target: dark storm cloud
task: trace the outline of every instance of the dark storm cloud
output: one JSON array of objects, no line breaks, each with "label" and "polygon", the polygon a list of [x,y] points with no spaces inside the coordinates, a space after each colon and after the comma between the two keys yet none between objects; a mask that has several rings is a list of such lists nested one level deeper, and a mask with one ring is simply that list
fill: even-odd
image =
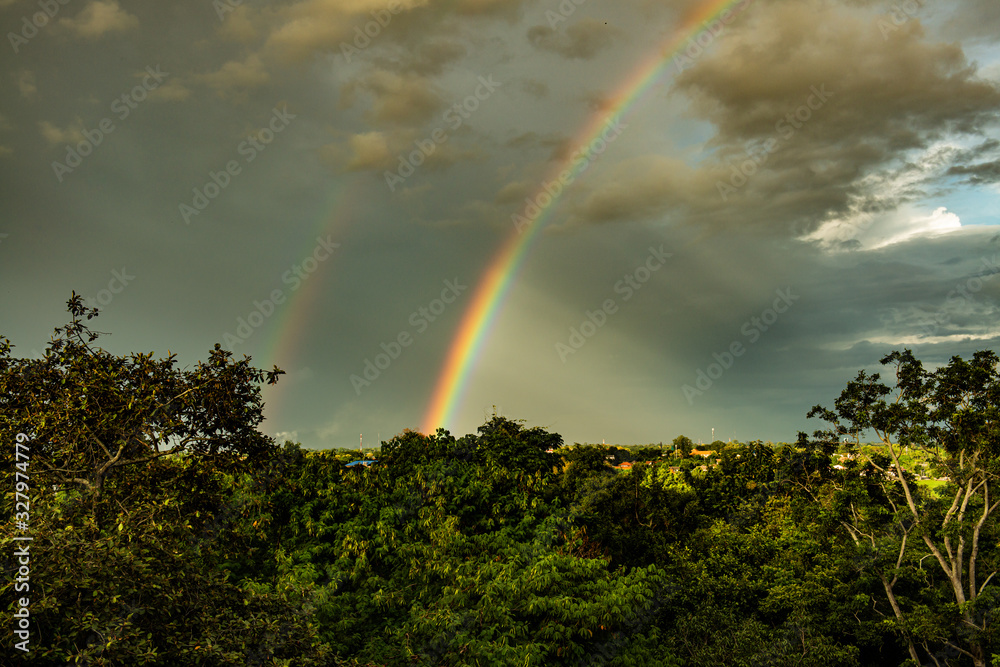
[{"label": "dark storm cloud", "polygon": [[[0,320],[21,351],[42,350],[72,289],[106,301],[99,324],[116,352],[176,350],[191,364],[281,288],[289,298],[233,351],[289,370],[286,385],[268,389],[268,432],[297,432],[307,446],[339,446],[417,426],[466,308],[462,299],[444,313],[359,397],[349,381],[453,279],[473,287],[515,231],[511,222],[577,150],[582,129],[617,109],[622,83],[704,5],[696,0],[589,0],[563,21],[546,25],[556,0],[313,0],[215,5],[205,0],[164,3],[75,0],[0,66],[0,179]],[[579,441],[656,441],[715,425],[741,437],[792,438],[808,406],[836,396],[845,381],[892,349],[911,345],[934,360],[995,344],[999,278],[994,278],[998,170],[996,2],[969,0],[944,6],[913,0],[918,10],[885,25],[895,2],[754,0],[704,51],[666,64],[661,77],[621,113],[627,128],[549,206],[549,228],[533,239],[470,376],[466,404],[452,431],[473,431],[493,403]],[[679,390],[728,345],[787,288],[799,298],[692,408]],[[620,309],[564,364],[553,349],[610,297]],[[294,294],[281,277],[311,254],[320,233],[341,245]],[[661,246],[673,256],[627,301],[615,288]],[[122,117],[110,107],[158,65],[170,74]],[[91,139],[104,117],[116,126],[60,181],[51,166]],[[37,0],[0,1],[0,23],[14,29],[37,8]],[[421,162],[397,189],[386,188],[385,172],[402,171],[401,161]],[[205,207],[187,223],[178,210],[200,196]],[[294,116],[279,133],[268,127],[276,108]],[[469,102],[490,74],[503,86]],[[123,291],[110,293],[114,272],[132,277]]]},{"label": "dark storm cloud", "polygon": [[[944,136],[981,133],[1000,118],[1000,86],[977,77],[959,45],[929,38],[917,19],[907,22],[884,39],[873,14],[835,7],[781,2],[758,6],[758,11],[690,63],[677,78],[673,90],[692,99],[692,111],[712,123],[716,131],[709,144],[714,156],[697,168],[650,158],[647,168],[625,169],[597,189],[578,211],[579,220],[599,222],[650,214],[654,211],[683,211],[685,219],[705,224],[768,228],[780,234],[807,231],[832,215],[845,213],[856,199],[871,196],[865,177],[885,168],[902,174],[911,151],[924,150]],[[739,166],[752,157],[758,164],[749,165],[750,177],[739,176]],[[896,203],[907,200],[903,192]]]},{"label": "dark storm cloud", "polygon": [[1000,182],[1000,161],[994,161],[972,165],[959,165],[949,168],[947,174],[966,176],[965,182],[974,185]]}]

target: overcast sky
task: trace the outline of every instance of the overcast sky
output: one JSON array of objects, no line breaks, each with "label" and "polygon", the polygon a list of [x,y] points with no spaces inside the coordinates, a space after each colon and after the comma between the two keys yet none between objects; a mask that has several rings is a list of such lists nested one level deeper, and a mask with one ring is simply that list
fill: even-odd
[{"label": "overcast sky", "polygon": [[1000,7],[996,1],[754,0],[734,7],[727,22],[687,31],[679,59],[666,50],[704,3],[681,0],[242,0],[0,0],[0,82],[0,330],[24,357],[41,354],[74,289],[103,311],[93,324],[112,353],[175,351],[185,366],[205,358],[216,342],[263,367],[288,371],[276,388],[266,388],[266,432],[316,448],[368,445],[421,423],[464,312],[491,259],[516,230],[511,219],[576,150],[584,128],[618,109],[612,96],[658,53],[665,63],[657,78],[619,117],[620,129],[557,199],[493,323],[450,431],[472,433],[493,411],[562,433],[567,442],[647,443],[687,436],[788,441],[822,426],[804,415],[816,403],[831,404],[850,378],[894,349],[910,348],[929,364],[997,346],[1000,239]]}]

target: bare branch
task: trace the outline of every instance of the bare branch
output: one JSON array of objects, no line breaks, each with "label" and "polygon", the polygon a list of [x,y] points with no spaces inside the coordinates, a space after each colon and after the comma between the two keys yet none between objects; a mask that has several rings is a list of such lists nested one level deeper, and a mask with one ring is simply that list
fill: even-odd
[{"label": "bare branch", "polygon": [[930,649],[926,641],[922,641],[922,645],[924,649],[937,667],[941,667],[941,663],[940,663],[935,655]]},{"label": "bare branch", "polygon": [[[908,530],[903,535],[899,552],[895,567],[895,570],[898,571],[901,566],[904,557],[906,546],[907,539],[908,535]],[[898,574],[894,574],[893,579],[891,583],[894,586],[898,579]]]},{"label": "bare branch", "polygon": [[991,573],[980,587],[978,591],[980,595],[992,578],[996,575],[998,571],[993,571],[995,572]]},{"label": "bare branch", "polygon": [[974,655],[968,651],[959,647],[952,643],[946,640],[945,644],[955,649],[961,653],[975,660],[976,659]]},{"label": "bare branch", "polygon": [[989,492],[989,485],[984,486],[984,503],[983,512],[979,520],[974,527],[972,541],[972,549],[969,560],[969,596],[971,600],[975,600],[978,594],[982,589],[976,590],[976,563],[978,555],[979,545],[979,541],[981,530],[991,511]]},{"label": "bare branch", "polygon": [[[892,586],[884,577],[880,575],[880,579],[883,584],[886,594],[895,615],[899,621],[904,621],[904,616],[894,594]],[[913,660],[919,665],[921,661],[909,633],[904,633],[910,655]]]}]

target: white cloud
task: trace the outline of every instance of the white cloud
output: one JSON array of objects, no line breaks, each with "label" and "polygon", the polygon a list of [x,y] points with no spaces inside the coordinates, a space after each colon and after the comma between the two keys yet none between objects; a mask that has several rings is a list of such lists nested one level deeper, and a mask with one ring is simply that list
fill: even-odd
[{"label": "white cloud", "polygon": [[375,131],[366,133],[353,135],[349,141],[351,152],[350,160],[347,165],[347,170],[354,170],[374,168],[381,168],[391,163],[391,156],[387,144],[386,138],[383,133]]},{"label": "white cloud", "polygon": [[61,128],[47,121],[39,121],[39,128],[43,137],[50,146],[78,142],[84,139],[82,132],[83,128],[82,122],[78,117],[72,125],[66,128]]},{"label": "white cloud", "polygon": [[879,230],[883,237],[874,241],[870,249],[876,249],[897,243],[901,243],[919,236],[935,236],[957,230],[961,228],[961,222],[958,216],[950,212],[944,207],[939,207],[928,215],[907,216],[905,209],[895,216],[891,223],[883,225]]},{"label": "white cloud", "polygon": [[248,91],[270,82],[270,75],[267,68],[257,55],[251,55],[242,61],[232,60],[221,66],[218,70],[199,76],[200,80],[214,89],[221,97],[225,97],[241,99],[245,97]]},{"label": "white cloud", "polygon": [[83,9],[75,18],[62,18],[58,23],[82,37],[92,39],[98,38],[106,33],[127,30],[137,28],[139,24],[137,17],[128,13],[121,8],[116,0],[94,0]]},{"label": "white cloud", "polygon": [[937,142],[924,150],[914,151],[903,157],[895,171],[883,171],[875,172],[857,181],[857,193],[853,196],[847,213],[823,222],[817,229],[798,238],[805,241],[813,242],[828,250],[878,249],[920,237],[930,237],[957,231],[962,227],[959,217],[942,206],[935,206],[933,192],[939,189],[948,170],[962,154],[973,146],[973,139],[950,138]]}]

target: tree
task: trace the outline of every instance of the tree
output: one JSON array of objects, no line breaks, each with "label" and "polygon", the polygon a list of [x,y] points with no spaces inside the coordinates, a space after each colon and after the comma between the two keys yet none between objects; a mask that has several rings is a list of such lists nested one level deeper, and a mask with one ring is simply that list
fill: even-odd
[{"label": "tree", "polygon": [[688,474],[687,479],[697,492],[704,514],[709,516],[724,517],[731,523],[744,523],[759,514],[772,495],[781,491],[774,450],[757,440],[740,447],[731,447],[721,452],[717,452],[719,464],[709,468],[704,475],[695,476]]},{"label": "tree", "polygon": [[719,453],[723,452],[727,448],[727,443],[723,441],[719,440],[715,440],[710,444],[705,446],[705,448]]},{"label": "tree", "polygon": [[[30,597],[30,652],[25,655],[27,664],[149,665],[167,667],[175,665],[323,665],[326,650],[318,640],[308,604],[300,604],[285,591],[250,591],[227,575],[225,564],[242,540],[227,524],[249,521],[254,517],[226,516],[224,498],[233,491],[215,470],[205,470],[193,460],[181,458],[155,461],[130,480],[138,489],[115,514],[109,505],[118,505],[107,493],[98,506],[110,525],[102,530],[91,515],[92,502],[76,502],[83,493],[31,494],[30,590],[14,593],[16,563],[9,563],[4,553],[4,582],[0,592],[6,602],[23,595]],[[5,541],[13,531],[3,530]]]},{"label": "tree", "polygon": [[674,439],[672,443],[676,452],[679,452],[681,457],[685,458],[689,457],[694,446],[693,440],[683,435],[679,435]]},{"label": "tree", "polygon": [[[234,476],[249,471],[262,478],[270,474],[276,443],[255,429],[262,419],[259,382],[275,382],[281,371],[261,372],[216,346],[208,361],[191,370],[175,369],[175,355],[154,361],[152,353],[120,357],[90,345],[100,336],[81,321],[98,315],[74,293],[67,304],[72,321],[57,330],[42,360],[16,359],[9,341],[0,337],[0,441],[11,444],[3,448],[4,516],[15,516],[14,471],[30,478],[30,579],[31,646],[27,661],[37,664],[123,665],[324,664],[326,648],[318,641],[306,605],[293,605],[285,593],[251,592],[230,578],[225,567],[245,541],[233,526],[257,524],[248,510],[226,502],[235,493]],[[17,564],[5,548],[0,594],[12,601]],[[27,438],[27,460],[15,469],[13,443]],[[8,522],[0,531],[6,545],[14,535],[14,526]]]},{"label": "tree", "polygon": [[97,317],[98,309],[87,309],[75,291],[67,304],[72,320],[65,327],[57,328],[42,360],[10,358],[11,342],[0,337],[0,434],[10,443],[18,432],[30,436],[34,477],[39,483],[84,489],[93,501],[99,499],[108,480],[120,471],[184,452],[213,459],[216,464],[251,466],[274,450],[274,443],[255,428],[263,419],[259,383],[265,379],[272,385],[283,372],[276,367],[266,372],[249,366],[250,358],[235,362],[217,343],[206,362],[189,371],[175,369],[176,354],[154,361],[152,353],[118,357],[91,345],[101,334],[91,331],[81,320]]},{"label": "tree", "polygon": [[558,464],[560,457],[556,452],[563,444],[562,436],[555,433],[550,433],[539,427],[525,428],[520,420],[514,421],[494,414],[490,420],[477,429],[480,434],[479,447],[486,452],[486,461],[488,465],[499,465],[529,474],[551,473],[554,466]]},{"label": "tree", "polygon": [[632,461],[658,461],[662,454],[661,448],[651,445],[649,446],[637,446],[632,448],[630,452],[632,456]]},{"label": "tree", "polygon": [[[978,667],[987,665],[997,603],[996,585],[990,586],[1000,564],[996,547],[997,528],[995,514],[1000,502],[1000,378],[997,355],[991,351],[976,352],[970,362],[955,356],[943,367],[930,372],[907,350],[886,355],[880,362],[895,368],[895,388],[881,384],[879,374],[860,373],[839,396],[832,411],[817,405],[808,414],[828,421],[833,428],[815,433],[832,450],[843,438],[856,448],[865,434],[874,434],[886,455],[868,455],[865,474],[846,475],[827,501],[862,554],[870,555],[912,659],[921,665],[919,646],[938,664],[945,651],[966,656]],[[905,448],[919,448],[930,455],[935,467],[951,479],[942,497],[933,495],[918,487],[912,474],[904,469],[901,459]],[[941,585],[923,569],[934,562],[944,579]],[[910,594],[897,594],[900,586]]]},{"label": "tree", "polygon": [[[287,585],[313,587],[320,635],[341,657],[392,665],[552,664],[573,665],[600,653],[609,661],[631,659],[631,664],[670,664],[647,657],[667,652],[652,633],[658,609],[669,601],[665,583],[655,567],[626,572],[614,567],[588,540],[577,512],[566,502],[554,470],[559,467],[559,435],[494,416],[474,434],[456,439],[441,428],[432,436],[408,430],[384,443],[380,464],[364,471],[346,470],[326,452],[311,452],[266,501],[276,509],[286,504],[279,496],[292,489],[288,521],[268,541],[280,544],[278,577],[262,584],[275,591]],[[586,455],[596,451],[599,455],[582,463],[604,478],[617,479],[594,448],[579,448]]]}]

